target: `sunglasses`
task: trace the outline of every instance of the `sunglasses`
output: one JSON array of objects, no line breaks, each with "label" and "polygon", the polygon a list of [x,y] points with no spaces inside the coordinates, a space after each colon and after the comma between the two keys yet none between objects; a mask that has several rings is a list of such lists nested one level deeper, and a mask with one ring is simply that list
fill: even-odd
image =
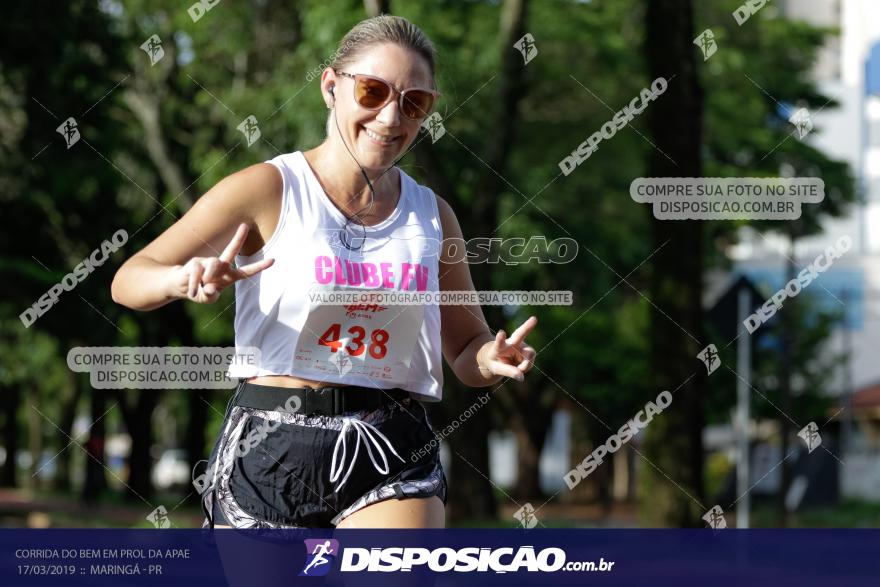
[{"label": "sunglasses", "polygon": [[434,90],[421,88],[412,88],[400,91],[385,80],[377,77],[361,74],[352,74],[338,70],[337,74],[351,78],[355,81],[354,90],[354,97],[357,104],[368,110],[379,110],[383,108],[397,95],[400,111],[407,119],[420,119],[429,115],[436,99],[440,94]]}]

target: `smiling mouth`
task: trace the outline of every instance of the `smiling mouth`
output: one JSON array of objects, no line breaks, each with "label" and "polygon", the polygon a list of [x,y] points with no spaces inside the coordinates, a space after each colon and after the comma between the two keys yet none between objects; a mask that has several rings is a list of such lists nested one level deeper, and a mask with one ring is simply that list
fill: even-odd
[{"label": "smiling mouth", "polygon": [[363,126],[362,128],[364,132],[372,141],[383,145],[387,145],[392,144],[398,140],[399,136],[389,135],[385,135],[379,134]]}]

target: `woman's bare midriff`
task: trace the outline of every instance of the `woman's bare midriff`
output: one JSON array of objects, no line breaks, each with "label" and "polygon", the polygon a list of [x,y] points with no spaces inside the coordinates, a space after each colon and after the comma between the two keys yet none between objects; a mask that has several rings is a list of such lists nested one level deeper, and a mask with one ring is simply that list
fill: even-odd
[{"label": "woman's bare midriff", "polygon": [[248,379],[249,384],[260,385],[295,388],[309,387],[313,388],[330,387],[328,386],[341,387],[348,386],[348,384],[302,379],[294,376],[284,375],[268,375],[264,376],[259,376]]}]

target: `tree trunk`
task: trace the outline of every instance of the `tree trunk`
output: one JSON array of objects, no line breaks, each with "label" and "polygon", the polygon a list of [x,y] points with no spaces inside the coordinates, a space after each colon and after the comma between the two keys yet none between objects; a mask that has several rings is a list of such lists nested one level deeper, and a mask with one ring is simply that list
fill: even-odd
[{"label": "tree trunk", "polygon": [[106,391],[99,389],[93,389],[91,393],[90,409],[92,425],[89,430],[89,437],[84,448],[88,454],[86,461],[86,475],[83,490],[83,500],[90,504],[95,502],[107,488],[107,483],[105,475],[105,460],[104,456],[105,440],[105,420],[102,416],[106,410]]},{"label": "tree trunk", "polygon": [[[699,221],[661,221],[654,218],[651,209],[647,207],[651,219],[652,249],[664,248],[655,255],[651,268],[648,297],[652,302],[650,341],[651,386],[658,394],[665,389],[673,393],[673,405],[652,421],[646,431],[645,456],[653,465],[645,465],[645,488],[651,495],[651,507],[645,511],[654,523],[677,526],[699,526],[707,506],[703,502],[703,478],[702,429],[704,424],[703,393],[705,386],[705,370],[695,357],[703,347],[701,297],[702,285],[703,223]],[[652,177],[702,177],[701,144],[703,97],[696,72],[692,2],[688,0],[648,0],[646,4],[646,32],[645,53],[650,81],[662,76],[669,83],[665,93],[649,105],[646,112],[650,138],[656,147],[650,151],[646,176]]]},{"label": "tree trunk", "polygon": [[540,400],[555,397],[552,393],[542,393],[547,378],[538,373],[532,372],[527,380],[522,383],[512,383],[506,387],[507,398],[514,399],[514,407],[519,409],[513,412],[510,424],[517,440],[518,467],[515,494],[518,500],[538,500],[543,501],[546,497],[540,487],[540,458],[552,421],[555,408],[554,402]]},{"label": "tree trunk", "polygon": [[611,514],[613,503],[613,494],[612,490],[613,474],[613,460],[615,455],[606,456],[602,465],[599,466],[595,472],[597,487],[599,504],[601,505],[603,516],[607,518]]},{"label": "tree trunk", "polygon": [[27,434],[27,439],[28,451],[31,456],[31,461],[25,485],[30,489],[36,489],[40,487],[40,483],[37,476],[40,471],[43,449],[42,434],[44,419],[33,407],[40,405],[39,396],[39,390],[35,382],[29,380],[27,384],[26,397],[26,402],[31,408],[26,411],[28,423]]},{"label": "tree trunk", "polygon": [[3,385],[0,389],[2,397],[5,419],[3,431],[3,445],[6,450],[6,457],[0,475],[0,486],[9,487],[17,487],[17,481],[16,456],[18,452],[20,429],[17,416],[21,401],[21,391],[18,385],[8,386]]},{"label": "tree trunk", "polygon": [[[62,431],[58,433],[59,444],[58,451],[69,444],[70,438],[74,438],[73,433],[73,427],[76,416],[78,403],[82,395],[83,387],[87,384],[85,378],[73,377],[73,384],[72,397],[62,406],[60,427]],[[56,459],[57,468],[53,482],[54,490],[68,492],[72,486],[70,475],[70,458],[74,451],[79,451],[75,447],[71,446],[59,453]]]},{"label": "tree trunk", "polygon": [[[605,438],[597,439],[605,429],[601,428],[597,435],[594,430],[597,421],[588,416],[587,412],[566,397],[564,402],[570,415],[571,423],[570,429],[571,455],[567,470],[573,469],[588,455],[592,452],[599,442],[604,442]],[[577,484],[574,488],[570,489],[566,486],[559,497],[561,502],[572,504],[581,504],[593,502],[597,494],[595,480],[592,475]]]},{"label": "tree trunk", "polygon": [[535,417],[527,421],[528,425],[521,421],[519,426],[514,427],[517,443],[518,467],[515,494],[519,500],[544,500],[545,496],[540,485],[540,456],[544,446],[547,432],[552,418],[540,418]]},{"label": "tree trunk", "polygon": [[131,452],[129,460],[129,471],[127,497],[132,500],[149,499],[153,493],[151,474],[153,464],[150,449],[153,443],[152,424],[152,414],[161,396],[161,390],[138,390],[134,410],[129,409],[126,405],[123,409],[126,426],[131,436]]},{"label": "tree trunk", "polygon": [[206,457],[205,452],[205,432],[207,424],[207,414],[208,406],[202,390],[187,390],[188,418],[185,435],[185,445],[190,471],[192,471],[198,462]]}]

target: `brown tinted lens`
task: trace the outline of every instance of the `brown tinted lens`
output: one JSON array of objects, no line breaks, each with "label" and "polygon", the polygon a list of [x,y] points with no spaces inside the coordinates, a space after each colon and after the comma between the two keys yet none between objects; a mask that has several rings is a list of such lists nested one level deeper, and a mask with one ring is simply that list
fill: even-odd
[{"label": "brown tinted lens", "polygon": [[386,102],[391,91],[390,87],[386,84],[378,80],[367,78],[361,78],[358,82],[356,88],[356,94],[357,102],[363,107],[369,109],[375,109],[379,108]]},{"label": "brown tinted lens", "polygon": [[419,118],[426,117],[430,112],[432,108],[434,100],[434,96],[430,93],[419,90],[410,90],[404,94],[402,113],[409,118]]}]

